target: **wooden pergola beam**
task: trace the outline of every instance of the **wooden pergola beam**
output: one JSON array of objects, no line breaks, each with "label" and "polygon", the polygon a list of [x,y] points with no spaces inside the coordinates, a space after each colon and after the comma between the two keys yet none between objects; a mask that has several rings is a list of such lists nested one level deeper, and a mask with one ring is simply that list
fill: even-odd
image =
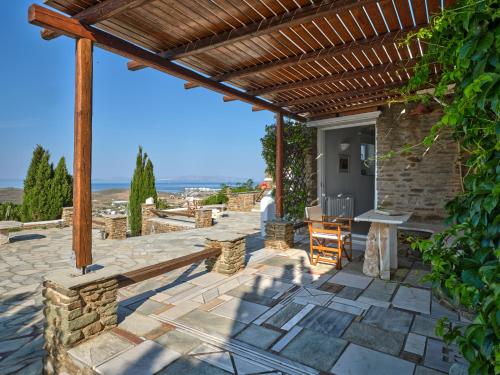
[{"label": "wooden pergola beam", "polygon": [[309,79],[266,87],[260,89],[247,91],[247,93],[254,96],[258,96],[277,93],[285,91],[304,88],[325,83],[334,83],[342,80],[355,79],[372,74],[372,75],[381,74],[387,72],[394,72],[403,69],[410,69],[414,64],[412,59],[376,65],[368,68],[360,69]]},{"label": "wooden pergola beam", "polygon": [[333,109],[329,111],[322,112],[318,112],[310,113],[307,119],[310,121],[318,120],[328,118],[335,117],[335,115],[347,112],[355,111],[361,109],[377,107],[388,103],[388,98],[383,100],[373,101],[372,102],[357,104],[359,105],[353,105],[348,107],[338,108]]},{"label": "wooden pergola beam", "polygon": [[276,140],[275,181],[275,194],[276,214],[277,218],[283,218],[284,214],[283,197],[283,188],[284,154],[284,120],[282,114],[276,114]]},{"label": "wooden pergola beam", "polygon": [[[319,18],[326,17],[367,5],[376,3],[376,0],[324,0],[324,1],[297,9],[293,11],[278,15],[234,29],[178,46],[174,48],[164,51],[159,54],[162,57],[170,60],[184,58],[199,53],[205,52],[211,49],[220,47],[263,35],[285,28],[293,27],[300,24],[307,23]],[[129,69],[136,70],[143,68],[144,66],[137,62],[129,64]],[[389,0],[381,0],[381,2],[385,2]]]},{"label": "wooden pergola beam", "polygon": [[409,33],[418,31],[419,27],[383,34],[366,39],[354,41],[339,45],[303,54],[292,56],[282,59],[256,65],[251,67],[245,68],[231,72],[224,73],[213,77],[216,81],[228,81],[232,79],[244,77],[250,75],[263,73],[298,64],[303,64],[327,58],[341,58],[343,54],[358,53],[365,49],[374,45],[381,45],[399,42],[405,38]]},{"label": "wooden pergola beam", "polygon": [[236,98],[228,96],[224,96],[223,99],[224,102],[229,102],[237,100]]},{"label": "wooden pergola beam", "polygon": [[92,263],[92,210],[91,187],[91,164],[92,142],[92,114],[93,50],[92,41],[88,39],[76,39],[75,95],[74,130],[73,197],[73,251],[75,252],[76,266],[85,272],[85,268]]},{"label": "wooden pergola beam", "polygon": [[358,105],[355,103],[362,104],[359,102],[370,100],[374,101],[384,98],[384,100],[389,100],[402,96],[397,94],[384,92],[375,93],[375,94],[356,96],[358,95],[353,95],[353,96],[337,102],[324,105],[319,105],[312,108],[308,108],[303,110],[297,111],[297,113],[308,113],[313,116],[314,114],[337,109],[340,107],[347,105]]},{"label": "wooden pergola beam", "polygon": [[[81,24],[91,25],[105,20],[118,15],[129,10],[143,5],[154,0],[104,0],[72,16],[72,18],[78,20]],[[43,29],[41,33],[42,38],[46,40],[51,40],[61,35],[61,34],[52,30]]]},{"label": "wooden pergola beam", "polygon": [[363,88],[355,90],[343,91],[307,97],[280,102],[274,103],[281,107],[288,107],[302,105],[312,104],[330,100],[340,99],[350,95],[362,96],[384,91],[389,93],[403,87],[405,85],[406,81],[402,82],[397,82],[386,85],[380,85]]},{"label": "wooden pergola beam", "polygon": [[175,76],[189,82],[197,83],[199,85],[228,96],[234,97],[245,102],[255,105],[276,113],[282,113],[291,118],[301,121],[303,119],[290,112],[278,107],[271,103],[215,81],[188,69],[164,59],[157,55],[133,44],[90,26],[82,25],[79,21],[35,4],[29,7],[29,23],[50,29],[71,37],[88,39],[105,49],[130,59],[133,59],[165,73]]},{"label": "wooden pergola beam", "polygon": [[196,83],[188,82],[184,84],[184,89],[188,90],[191,89],[199,87],[200,85]]}]

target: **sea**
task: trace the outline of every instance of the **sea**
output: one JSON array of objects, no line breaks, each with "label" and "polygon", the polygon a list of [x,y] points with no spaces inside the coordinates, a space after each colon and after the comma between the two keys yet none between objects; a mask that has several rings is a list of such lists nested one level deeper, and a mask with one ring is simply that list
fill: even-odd
[{"label": "sea", "polygon": [[[158,192],[177,193],[181,193],[192,189],[215,190],[220,189],[221,185],[224,184],[235,187],[236,183],[216,182],[178,181],[160,180],[156,182],[156,187]],[[100,181],[92,182],[92,191],[99,191],[113,189],[130,189],[130,182],[112,182],[108,181],[104,182]],[[0,179],[0,188],[23,188],[23,180],[4,180]]]}]

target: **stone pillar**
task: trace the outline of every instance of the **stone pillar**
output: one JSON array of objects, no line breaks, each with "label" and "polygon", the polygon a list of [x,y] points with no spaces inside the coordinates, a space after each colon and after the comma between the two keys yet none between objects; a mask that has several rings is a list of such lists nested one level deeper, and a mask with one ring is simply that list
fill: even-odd
[{"label": "stone pillar", "polygon": [[75,277],[69,272],[60,271],[47,276],[43,284],[44,308],[45,323],[44,327],[45,347],[47,354],[45,358],[44,373],[48,374],[73,373],[70,366],[74,366],[68,358],[67,351],[80,343],[116,326],[117,322],[117,281],[111,274],[117,272],[111,268]]},{"label": "stone pillar", "polygon": [[141,214],[142,212],[141,221],[142,224],[141,229],[141,234],[144,235],[149,234],[148,231],[148,221],[149,219],[157,217],[154,211],[156,208],[155,204],[146,204],[146,203],[141,205]]},{"label": "stone pillar", "polygon": [[62,210],[62,216],[61,218],[63,222],[63,226],[70,226],[70,228],[73,224],[73,207],[64,207]]},{"label": "stone pillar", "polygon": [[228,199],[227,208],[229,211],[233,211],[250,212],[255,205],[257,193],[253,192],[245,192],[241,193],[228,193]]},{"label": "stone pillar", "polygon": [[397,226],[384,223],[375,223],[374,221],[371,225],[366,244],[365,257],[363,267],[363,271],[366,275],[374,277],[380,276],[381,279],[386,280],[390,280],[390,269],[397,269],[397,253],[396,249],[397,233]]},{"label": "stone pillar", "polygon": [[195,226],[196,228],[200,228],[209,227],[213,225],[212,214],[212,210],[210,209],[205,209],[201,208],[203,209],[197,209],[195,212]]},{"label": "stone pillar", "polygon": [[104,215],[105,231],[107,239],[125,239],[127,234],[127,215]]},{"label": "stone pillar", "polygon": [[245,254],[245,250],[246,244],[244,235],[227,233],[227,232],[206,239],[205,248],[221,248],[221,256],[209,258],[206,261],[206,267],[208,271],[212,271],[227,275],[231,275],[244,268]]},{"label": "stone pillar", "polygon": [[280,221],[274,220],[266,222],[265,248],[271,248],[281,250],[286,250],[294,247],[294,227],[293,223],[285,221]]}]

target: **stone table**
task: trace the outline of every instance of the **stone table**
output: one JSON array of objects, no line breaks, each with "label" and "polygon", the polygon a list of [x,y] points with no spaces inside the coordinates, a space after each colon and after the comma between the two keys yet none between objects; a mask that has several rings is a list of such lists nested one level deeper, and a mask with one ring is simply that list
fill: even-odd
[{"label": "stone table", "polygon": [[371,210],[353,218],[358,222],[370,222],[371,225],[366,245],[365,258],[363,272],[369,276],[380,276],[381,279],[390,280],[390,268],[397,269],[398,265],[397,252],[397,226],[404,223],[409,220],[411,213],[384,214],[382,210]]},{"label": "stone table", "polygon": [[15,221],[0,221],[0,245],[4,244],[9,243],[9,231],[17,229],[21,229],[23,225],[21,222]]}]

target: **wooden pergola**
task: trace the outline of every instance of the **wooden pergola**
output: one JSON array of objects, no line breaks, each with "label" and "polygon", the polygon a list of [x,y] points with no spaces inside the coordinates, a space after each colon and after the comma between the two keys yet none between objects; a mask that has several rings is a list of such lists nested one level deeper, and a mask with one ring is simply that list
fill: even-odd
[{"label": "wooden pergola", "polygon": [[276,191],[277,216],[283,217],[282,193],[283,155],[283,116],[300,121],[312,120],[371,111],[399,96],[398,90],[412,77],[414,64],[424,51],[425,45],[417,39],[407,46],[400,43],[408,34],[429,23],[430,17],[451,4],[451,0],[179,0],[45,0],[46,5],[56,10],[36,5],[29,7],[29,22],[42,27],[42,37],[47,40],[65,35],[76,39],[76,63],[73,248],[76,254],[77,267],[83,268],[92,263],[91,244],[91,198],[92,58],[93,44],[129,59],[128,69],[133,71],[145,68],[153,68],[186,81],[185,88],[205,87],[221,94],[225,102],[240,100],[251,104],[254,111],[267,110],[276,113],[277,126]]}]

